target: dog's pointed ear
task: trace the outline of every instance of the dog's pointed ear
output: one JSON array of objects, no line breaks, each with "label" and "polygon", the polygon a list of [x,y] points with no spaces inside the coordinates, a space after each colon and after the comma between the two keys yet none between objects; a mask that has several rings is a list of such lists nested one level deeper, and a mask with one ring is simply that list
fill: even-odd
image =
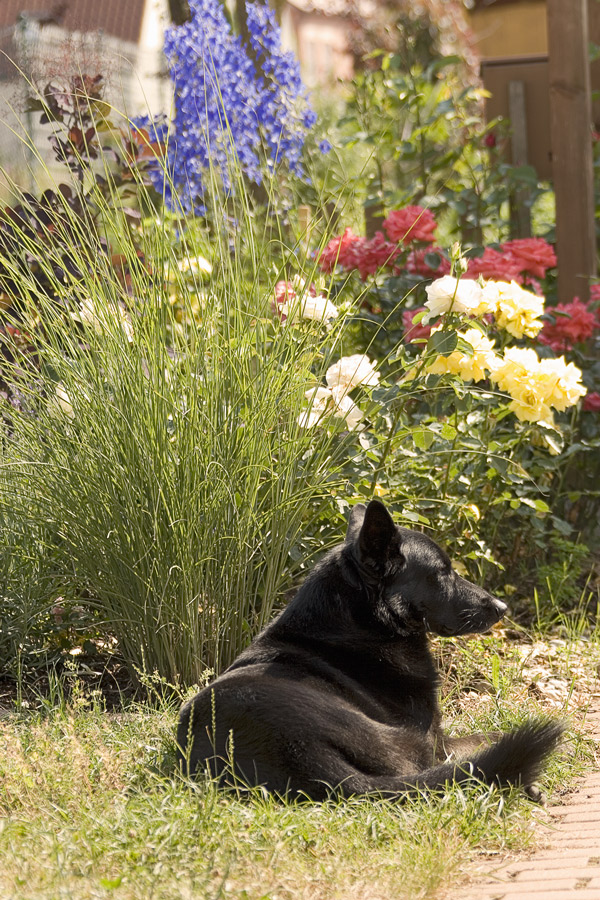
[{"label": "dog's pointed ear", "polygon": [[385,560],[391,542],[396,533],[396,527],[390,514],[382,502],[376,499],[372,499],[365,510],[361,528],[358,537],[358,548],[360,555],[363,560],[369,559],[378,562]]},{"label": "dog's pointed ear", "polygon": [[345,540],[346,543],[352,543],[357,540],[364,520],[366,509],[365,504],[359,503],[353,507],[350,513]]}]

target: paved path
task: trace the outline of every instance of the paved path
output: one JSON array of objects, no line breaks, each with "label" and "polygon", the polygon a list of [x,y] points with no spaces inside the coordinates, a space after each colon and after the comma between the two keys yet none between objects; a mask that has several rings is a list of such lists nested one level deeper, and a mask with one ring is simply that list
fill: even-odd
[{"label": "paved path", "polygon": [[[546,823],[540,826],[539,848],[531,856],[511,861],[493,869],[489,867],[481,879],[461,888],[456,895],[461,900],[562,900],[573,897],[576,891],[577,900],[600,900],[600,768],[597,764],[591,773],[579,782],[574,791],[559,805],[548,805]],[[597,699],[586,719],[586,727],[598,743],[596,758],[600,760],[600,705]]]}]

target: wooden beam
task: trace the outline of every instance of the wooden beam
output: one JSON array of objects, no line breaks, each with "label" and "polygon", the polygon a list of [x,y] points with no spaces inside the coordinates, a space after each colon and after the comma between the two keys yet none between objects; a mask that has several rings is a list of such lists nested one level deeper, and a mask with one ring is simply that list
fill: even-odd
[{"label": "wooden beam", "polygon": [[587,0],[547,0],[551,142],[553,178],[556,200],[556,232],[558,267],[558,294],[561,301],[568,302],[576,295],[583,299],[589,298],[589,279],[596,274],[596,252],[591,125],[591,96],[588,39],[588,23]]},{"label": "wooden beam", "polygon": [[171,22],[177,26],[183,25],[184,24],[191,19],[191,13],[189,7],[188,0],[168,0],[168,6]]},{"label": "wooden beam", "polygon": [[[527,114],[526,95],[524,82],[520,80],[510,80],[508,86],[509,119],[511,126],[511,157],[513,165],[519,167],[528,165]],[[522,188],[510,197],[510,238],[525,238],[531,236],[531,217],[530,192],[528,188]]]}]

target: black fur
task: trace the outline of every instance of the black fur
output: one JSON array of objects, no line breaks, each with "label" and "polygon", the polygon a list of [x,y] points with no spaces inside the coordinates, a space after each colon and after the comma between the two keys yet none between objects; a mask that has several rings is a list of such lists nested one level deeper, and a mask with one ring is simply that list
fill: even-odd
[{"label": "black fur", "polygon": [[310,574],[292,601],[223,674],[182,707],[177,737],[182,767],[192,775],[204,769],[226,781],[231,771],[247,785],[263,785],[270,791],[323,799],[333,788],[345,795],[375,792],[402,795],[421,788],[441,788],[449,781],[482,780],[487,783],[531,785],[563,731],[556,722],[530,722],[508,734],[497,735],[493,744],[483,735],[451,739],[442,732],[438,698],[438,677],[426,634],[459,635],[485,631],[503,616],[507,606],[453,571],[449,557],[426,535],[396,526],[383,504],[375,500],[353,508],[344,544],[329,552]]}]

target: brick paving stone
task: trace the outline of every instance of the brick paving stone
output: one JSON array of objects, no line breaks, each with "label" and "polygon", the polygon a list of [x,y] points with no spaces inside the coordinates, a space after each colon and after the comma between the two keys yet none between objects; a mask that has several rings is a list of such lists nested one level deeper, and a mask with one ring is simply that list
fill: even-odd
[{"label": "brick paving stone", "polygon": [[562,849],[583,850],[597,851],[597,849],[600,844],[600,841],[597,836],[594,840],[577,838],[570,839],[570,838],[561,839],[553,842],[553,846],[557,853],[562,853]]},{"label": "brick paving stone", "polygon": [[[570,816],[579,814],[595,816],[600,819],[600,807],[596,808],[588,802],[587,802],[548,807],[547,813],[552,816]],[[578,790],[578,799],[583,792]]]},{"label": "brick paving stone", "polygon": [[501,900],[505,897],[509,900],[529,900],[533,897],[537,900],[574,900],[574,890],[578,900],[600,900],[600,890],[596,889],[576,888],[558,889],[554,890],[548,887],[541,887],[539,891],[533,892],[528,884],[526,887],[518,892],[506,893],[503,887],[496,889],[480,888],[475,892],[464,890],[460,895],[461,900]]},{"label": "brick paving stone", "polygon": [[[598,874],[598,867],[588,866],[584,863],[583,865],[574,867],[570,866],[566,866],[556,869],[558,878],[562,879],[566,878],[578,880],[583,879],[587,879],[591,882],[595,878],[600,884],[600,878]],[[509,869],[508,873],[511,877],[511,881],[518,884],[526,882],[538,882],[544,880],[543,876],[548,870],[547,866],[544,870],[527,869],[514,872]]]},{"label": "brick paving stone", "polygon": [[596,846],[600,846],[600,823],[580,823],[573,822],[565,823],[565,828],[557,828],[552,830],[548,837],[553,843],[565,840],[581,839],[582,840],[591,840],[596,839],[597,843]]},{"label": "brick paving stone", "polygon": [[582,890],[593,890],[600,895],[600,883],[592,888],[590,879],[584,876],[580,879],[576,877],[564,878],[541,879],[536,883],[529,882],[520,884],[516,882],[504,882],[493,885],[487,884],[476,891],[472,889],[461,893],[461,900],[472,897],[484,898],[491,897],[505,897],[511,900],[517,896],[527,896],[534,897],[538,900],[540,894],[554,893],[558,891],[570,892],[577,891],[578,896]]},{"label": "brick paving stone", "polygon": [[573,851],[573,855],[562,854],[558,855],[554,849],[551,856],[544,858],[538,858],[538,853],[532,858],[514,862],[507,865],[505,870],[508,875],[515,876],[525,872],[536,871],[543,872],[555,869],[575,868],[580,869],[588,868],[600,872],[600,856],[594,856],[588,851],[579,850]]},{"label": "brick paving stone", "polygon": [[[600,808],[593,809],[588,808],[586,812],[581,809],[558,814],[562,816],[562,822],[569,825],[571,822],[586,823],[592,823],[596,824],[600,823]],[[552,810],[548,810],[549,814],[553,814]]]}]

